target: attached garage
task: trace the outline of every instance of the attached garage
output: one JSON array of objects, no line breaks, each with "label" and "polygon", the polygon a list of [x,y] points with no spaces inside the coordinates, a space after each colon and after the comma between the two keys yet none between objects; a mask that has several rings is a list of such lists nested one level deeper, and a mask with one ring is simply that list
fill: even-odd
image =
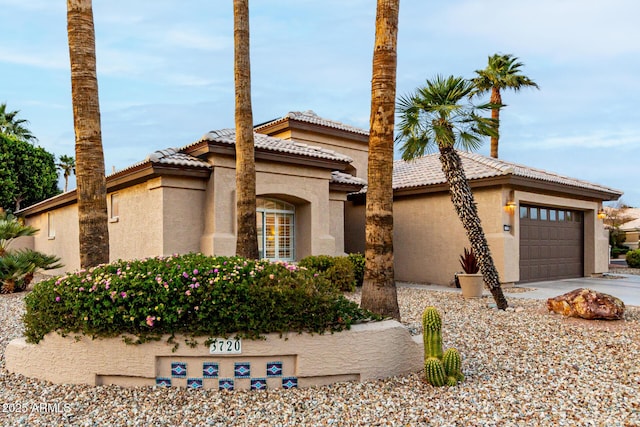
[{"label": "attached garage", "polygon": [[533,206],[521,205],[519,210],[520,214],[520,282],[525,282],[584,277],[584,218],[583,213],[579,211],[540,206]]}]

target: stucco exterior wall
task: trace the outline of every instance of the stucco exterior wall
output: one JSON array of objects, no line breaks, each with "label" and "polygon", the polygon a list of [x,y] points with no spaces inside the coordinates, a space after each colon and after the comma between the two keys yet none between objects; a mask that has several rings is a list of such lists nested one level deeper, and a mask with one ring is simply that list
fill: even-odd
[{"label": "stucco exterior wall", "polygon": [[[39,344],[27,344],[24,338],[15,339],[8,344],[5,353],[6,369],[10,372],[62,384],[85,384],[92,385],[115,384],[123,386],[153,386],[159,378],[170,378],[173,386],[186,387],[186,378],[171,378],[171,362],[186,363],[187,373],[185,377],[202,379],[204,388],[218,388],[218,379],[203,378],[203,362],[219,363],[220,378],[233,378],[237,389],[249,389],[250,378],[234,378],[234,363],[250,363],[251,377],[266,377],[266,361],[282,361],[282,377],[294,377],[300,387],[328,384],[339,381],[363,381],[416,372],[422,369],[424,359],[421,337],[412,337],[404,326],[393,320],[353,325],[349,331],[321,335],[304,333],[268,334],[265,340],[243,340],[241,355],[224,355],[210,354],[209,348],[201,344],[194,348],[184,344],[184,337],[177,336],[175,341],[181,344],[175,353],[171,350],[173,346],[166,343],[167,338],[138,345],[126,345],[121,338],[95,339],[85,337],[78,341],[72,336],[64,338],[55,333],[49,333]],[[282,387],[282,378],[266,378],[269,388]]]},{"label": "stucco exterior wall", "polygon": [[79,236],[78,214],[77,205],[74,204],[26,218],[25,223],[39,229],[33,240],[33,249],[48,254],[54,254],[61,258],[62,268],[54,270],[48,270],[48,274],[56,275],[61,274],[67,271],[72,271],[80,268],[79,248]]},{"label": "stucco exterior wall", "polygon": [[344,236],[345,224],[345,215],[344,213],[345,209],[346,193],[330,192],[329,200],[330,206],[330,234],[334,237],[335,245],[333,255],[341,255],[345,254],[345,240]]},{"label": "stucco exterior wall", "polygon": [[[295,259],[298,260],[306,256],[324,254],[331,255],[343,253],[343,231],[338,218],[333,222],[332,213],[336,214],[336,206],[330,201],[329,188],[330,170],[276,162],[258,161],[256,165],[256,193],[258,197],[273,198],[285,201],[295,206]],[[235,160],[229,157],[212,156],[209,161],[215,166],[209,182],[204,202],[204,210],[205,222],[199,250],[208,255],[235,255],[236,235],[235,202]]]},{"label": "stucco exterior wall", "polygon": [[[162,231],[163,227],[162,192],[162,178],[158,177],[146,182],[111,193],[107,194],[108,215],[110,219],[109,229],[110,260],[143,258],[161,255],[163,254],[163,240]],[[118,207],[119,211],[117,217],[112,216],[111,197],[114,193],[118,200]]]},{"label": "stucco exterior wall", "polygon": [[339,153],[351,157],[353,160],[347,172],[353,175],[366,180],[367,178],[368,152],[368,142],[363,142],[341,137],[334,135],[330,136],[309,130],[297,129],[287,129],[278,133],[274,133],[273,136],[283,139],[290,139],[310,145],[314,146],[318,146],[335,151]]},{"label": "stucco exterior wall", "polygon": [[[448,285],[454,278],[454,274],[461,271],[459,257],[465,247],[470,247],[468,239],[447,193],[436,193],[426,195],[410,196],[397,198],[394,202],[394,254],[396,279],[402,281]],[[483,228],[502,282],[514,282],[513,272],[506,268],[505,255],[510,247],[514,237],[503,231],[503,224],[506,220],[502,202],[504,191],[500,188],[473,190]]]}]

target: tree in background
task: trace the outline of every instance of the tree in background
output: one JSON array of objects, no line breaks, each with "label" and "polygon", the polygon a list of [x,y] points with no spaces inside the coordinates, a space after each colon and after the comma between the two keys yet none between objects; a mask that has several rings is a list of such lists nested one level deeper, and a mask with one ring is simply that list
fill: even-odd
[{"label": "tree in background", "polygon": [[84,268],[109,262],[109,241],[104,158],[102,145],[95,49],[95,35],[91,0],[67,0],[67,26],[70,57],[72,96],[75,137],[75,148],[79,228],[80,265]]},{"label": "tree in background", "polygon": [[476,70],[477,77],[472,80],[476,88],[472,93],[473,96],[478,96],[491,91],[490,103],[492,104],[491,111],[491,115],[495,125],[495,134],[491,136],[491,157],[498,158],[499,133],[499,127],[500,109],[506,105],[502,103],[501,90],[510,89],[517,92],[524,87],[534,87],[539,89],[538,85],[526,76],[520,73],[520,68],[525,64],[518,62],[518,58],[510,54],[502,55],[498,54],[488,57],[488,64],[486,68],[482,70]]},{"label": "tree in background", "polygon": [[56,165],[59,170],[63,172],[63,176],[65,181],[64,190],[62,191],[67,192],[68,188],[68,180],[71,175],[75,173],[75,160],[73,156],[63,155],[59,156],[59,161]]},{"label": "tree in background", "polygon": [[257,237],[256,210],[256,180],[251,92],[250,53],[249,5],[247,0],[234,0],[234,59],[235,93],[235,130],[236,172],[237,234],[236,255],[256,260],[259,256]]},{"label": "tree in background", "polygon": [[42,148],[22,140],[0,134],[0,207],[6,211],[13,212],[59,194],[59,190],[57,185],[58,177],[55,164],[55,156]]},{"label": "tree in background", "polygon": [[9,246],[18,238],[32,236],[37,233],[38,230],[30,226],[26,226],[19,220],[12,215],[5,212],[0,207],[0,293],[11,293],[24,290],[29,285],[38,269],[53,269],[62,267],[58,257],[44,254],[29,249],[15,250],[9,250]]},{"label": "tree in background", "polygon": [[37,139],[26,126],[29,122],[24,119],[18,119],[19,110],[13,111],[7,111],[7,103],[0,103],[0,134],[12,137],[22,141],[33,142],[37,140]]},{"label": "tree in background", "polygon": [[377,0],[376,28],[372,70],[372,89],[368,162],[368,185],[366,197],[366,215],[365,224],[366,240],[365,253],[366,263],[361,302],[362,307],[374,312],[400,320],[394,273],[393,240],[393,190],[392,185],[397,55],[397,43],[399,0]]},{"label": "tree in background", "polygon": [[462,103],[474,89],[473,83],[460,77],[451,76],[447,78],[439,76],[432,80],[427,80],[426,86],[418,88],[412,95],[401,97],[398,103],[400,120],[398,140],[402,142],[401,151],[403,160],[409,160],[422,156],[433,144],[439,150],[441,165],[449,186],[452,203],[466,231],[470,244],[477,259],[485,284],[492,294],[499,309],[506,309],[508,305],[502,291],[500,282],[481,223],[472,191],[466,178],[461,159],[455,148],[457,144],[467,149],[477,149],[480,145],[483,136],[492,134],[495,130],[495,125],[491,119],[480,117],[475,111],[490,108],[488,104],[477,106]]}]

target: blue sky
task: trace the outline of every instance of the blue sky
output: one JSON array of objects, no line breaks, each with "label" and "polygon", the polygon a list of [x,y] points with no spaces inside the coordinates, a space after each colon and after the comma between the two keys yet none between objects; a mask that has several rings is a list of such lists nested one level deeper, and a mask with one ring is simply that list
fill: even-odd
[{"label": "blue sky", "polygon": [[[503,93],[503,101],[508,105],[501,114],[500,158],[592,181],[624,191],[623,202],[640,207],[640,187],[637,182],[640,139],[640,24],[640,3],[636,0],[540,0],[535,2],[506,0],[452,0],[445,2],[402,0],[399,25],[397,95],[407,94],[436,74],[474,76],[474,70],[485,68],[488,55],[511,52],[525,62],[524,72],[542,88]],[[140,161],[155,149],[184,146],[211,130],[234,126],[232,1],[93,0],[103,139],[107,172]],[[314,110],[318,115],[368,129],[372,49],[374,36],[375,0],[253,0],[250,6],[253,121],[260,123],[294,111]],[[47,0],[0,0],[0,22],[5,40],[0,46],[0,100],[27,120],[40,145],[57,155],[75,153],[66,26],[66,2]],[[488,140],[480,152],[488,155]]]}]

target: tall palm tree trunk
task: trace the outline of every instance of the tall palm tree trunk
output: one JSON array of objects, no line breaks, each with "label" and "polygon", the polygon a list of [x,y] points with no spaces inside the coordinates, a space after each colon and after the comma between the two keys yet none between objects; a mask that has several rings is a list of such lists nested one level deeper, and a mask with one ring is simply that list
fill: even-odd
[{"label": "tall palm tree trunk", "polygon": [[477,259],[485,284],[490,291],[499,309],[506,309],[508,305],[501,288],[498,272],[494,264],[483,230],[472,191],[466,178],[460,157],[454,148],[450,146],[439,145],[441,166],[449,184],[452,203],[465,229],[473,251]]},{"label": "tall palm tree trunk", "polygon": [[495,128],[495,135],[491,135],[491,139],[490,154],[492,158],[498,158],[499,134],[499,124],[500,110],[502,106],[502,102],[499,88],[493,86],[490,101],[494,106],[491,111],[491,115]]},{"label": "tall palm tree trunk", "polygon": [[237,208],[237,235],[236,254],[243,257],[254,259],[259,257],[257,237],[256,214],[256,180],[251,92],[250,57],[249,6],[248,0],[234,0],[234,48],[235,102],[236,141],[236,186]]},{"label": "tall palm tree trunk", "polygon": [[73,111],[74,116],[76,168],[79,224],[80,263],[83,268],[109,262],[109,242],[104,159],[102,145],[95,49],[95,38],[91,0],[67,0],[68,37],[70,56]]},{"label": "tall palm tree trunk", "polygon": [[398,24],[399,0],[377,0],[376,31],[373,61],[368,164],[368,187],[366,199],[366,243],[365,252],[366,264],[361,303],[362,307],[377,313],[400,320],[394,273],[393,238],[393,190],[392,186],[394,130],[397,56],[396,52]]}]

